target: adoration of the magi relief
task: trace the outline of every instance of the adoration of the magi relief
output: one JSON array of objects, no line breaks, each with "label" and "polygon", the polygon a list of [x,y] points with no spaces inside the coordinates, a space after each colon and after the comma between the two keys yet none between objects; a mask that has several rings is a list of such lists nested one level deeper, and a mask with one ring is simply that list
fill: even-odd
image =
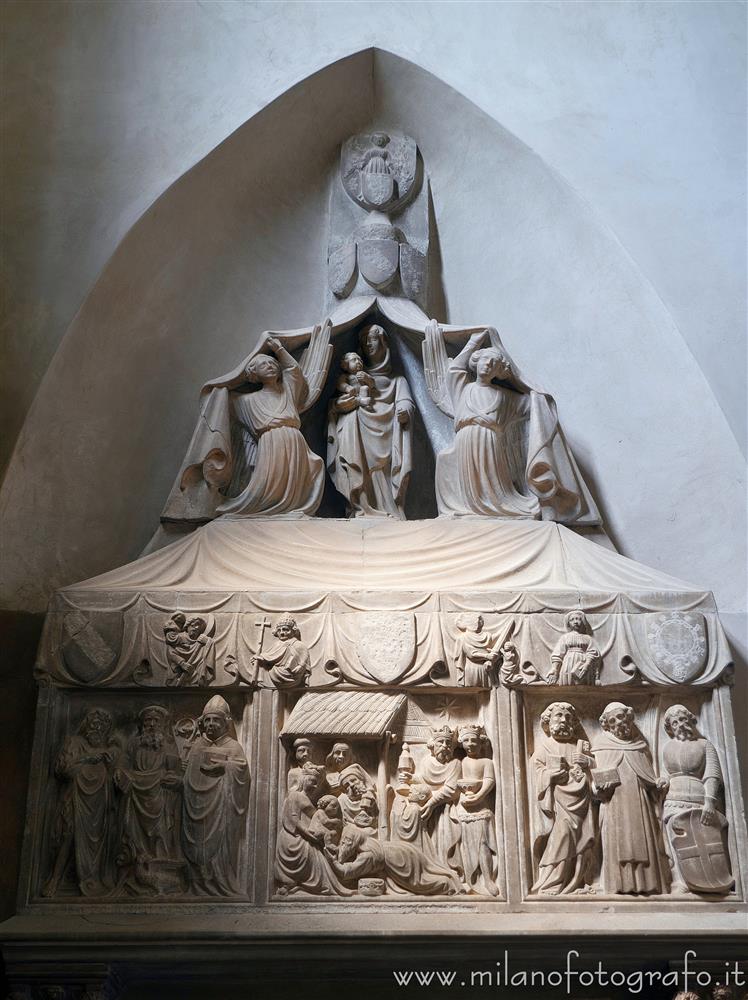
[{"label": "adoration of the magi relief", "polygon": [[512,333],[487,323],[446,324],[429,315],[429,177],[414,139],[394,132],[357,135],[344,144],[332,193],[325,309],[298,330],[247,331],[247,353],[229,373],[204,372],[188,453],[174,456],[174,482],[147,553],[129,565],[57,592],[50,605],[37,664],[40,692],[30,826],[25,848],[25,904],[32,907],[248,906],[369,908],[407,903],[446,908],[663,905],[733,907],[745,900],[746,856],[731,708],[731,657],[711,594],[619,555],[606,534],[602,511],[578,464],[554,400],[514,361]]}]

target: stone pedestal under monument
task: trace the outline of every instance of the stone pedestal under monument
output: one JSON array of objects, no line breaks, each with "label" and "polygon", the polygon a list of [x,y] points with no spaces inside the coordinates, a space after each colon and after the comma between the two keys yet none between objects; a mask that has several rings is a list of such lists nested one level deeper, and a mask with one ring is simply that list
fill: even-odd
[{"label": "stone pedestal under monument", "polygon": [[[50,608],[38,660],[40,695],[19,914],[2,927],[9,975],[19,997],[46,983],[65,984],[72,998],[105,983],[130,983],[128,996],[151,996],[157,982],[203,991],[210,982],[234,989],[268,963],[293,961],[310,975],[346,977],[340,955],[356,955],[362,988],[390,988],[393,970],[459,967],[461,974],[496,966],[506,948],[515,967],[554,969],[569,949],[580,951],[579,968],[591,968],[615,937],[621,967],[634,969],[644,939],[653,969],[679,962],[686,942],[706,962],[737,958],[746,937],[746,857],[730,702],[730,656],[710,595],[633,562],[555,523],[449,519],[420,522],[223,518],[124,568],[58,592]],[[605,864],[594,859],[574,890],[548,894],[537,889],[547,828],[538,806],[537,761],[548,736],[540,721],[551,704],[572,704],[591,755],[604,753],[600,714],[621,702],[634,709],[639,738],[659,775],[664,769],[666,711],[686,704],[719,757],[729,887],[710,869],[713,891],[672,893],[672,877],[641,895],[605,885]],[[357,881],[330,863],[324,873],[294,854],[295,781],[311,768],[296,752],[307,743],[332,790],[341,778],[344,816],[384,846],[392,842],[400,788],[430,782],[433,795],[443,790],[427,765],[436,734],[451,731],[451,763],[473,759],[496,776],[487,800],[491,873],[483,872],[464,831],[474,827],[455,793],[450,822],[463,854],[457,890],[448,885],[443,856],[409,845],[405,857],[378,856]],[[195,720],[208,716],[215,694],[225,701],[236,738],[234,785],[205,805],[219,811],[224,854],[209,846],[197,878],[193,842],[212,835],[194,824],[205,789],[188,778],[200,741]],[[554,659],[572,613],[581,612],[601,660],[595,683],[553,683]],[[94,737],[81,729],[94,708],[108,715],[106,745],[116,760],[87,764],[87,785],[67,777],[59,755]],[[91,830],[110,838],[109,859],[85,857],[75,843],[52,887],[60,821],[72,804],[74,839]],[[203,620],[205,641],[191,657],[185,625]],[[484,678],[475,651],[494,647],[504,652]],[[160,751],[144,740],[150,716],[162,718]],[[592,835],[600,841],[604,800],[590,800]],[[106,786],[106,816],[82,804]],[[292,619],[295,635],[285,643],[268,633]],[[144,865],[122,849],[135,839],[136,855],[156,844]],[[99,881],[83,887],[80,872],[86,862]],[[479,751],[470,750],[470,731],[485,737]],[[338,772],[334,747],[347,746]],[[240,784],[245,760],[251,787]],[[157,831],[163,811],[174,819]]]}]

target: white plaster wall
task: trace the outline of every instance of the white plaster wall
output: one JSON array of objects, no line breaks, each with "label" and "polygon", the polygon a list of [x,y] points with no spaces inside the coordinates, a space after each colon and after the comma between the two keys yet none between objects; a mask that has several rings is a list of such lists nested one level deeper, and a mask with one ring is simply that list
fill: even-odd
[{"label": "white plaster wall", "polygon": [[6,460],[39,383],[71,319],[122,236],[159,194],[235,129],[293,83],[334,60],[371,44],[390,50],[436,73],[515,134],[565,177],[613,230],[647,275],[701,367],[740,443],[745,444],[745,5],[736,2],[558,3],[273,3],[130,0],[125,3],[77,0],[12,0],[4,5],[3,200],[6,364],[0,390],[0,421],[4,429],[0,465]]}]

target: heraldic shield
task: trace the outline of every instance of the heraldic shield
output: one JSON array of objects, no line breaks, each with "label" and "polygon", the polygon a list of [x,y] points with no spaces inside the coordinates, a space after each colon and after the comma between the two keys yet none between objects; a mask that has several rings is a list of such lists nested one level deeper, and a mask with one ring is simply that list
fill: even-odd
[{"label": "heraldic shield", "polygon": [[341,178],[345,191],[354,202],[369,210],[386,210],[391,212],[400,207],[414,195],[418,176],[418,151],[414,138],[400,134],[377,132],[355,135],[345,142],[341,149]]},{"label": "heraldic shield", "polygon": [[672,821],[672,845],[682,873],[689,888],[694,892],[716,894],[725,894],[732,889],[734,882],[730,869],[725,839],[726,818],[717,812],[718,825],[707,825],[701,822],[701,809],[697,808],[674,817]]},{"label": "heraldic shield", "polygon": [[354,284],[357,262],[356,245],[353,240],[345,243],[330,253],[328,259],[328,277],[331,290],[338,297],[343,297],[351,292]]},{"label": "heraldic shield", "polygon": [[361,174],[361,192],[365,204],[377,208],[386,206],[393,198],[395,194],[395,181],[390,173],[376,172],[371,168],[371,162]]},{"label": "heraldic shield", "polygon": [[393,239],[364,239],[358,241],[358,261],[360,270],[367,282],[376,288],[382,288],[389,284],[398,272],[399,262],[399,244]]},{"label": "heraldic shield", "polygon": [[415,618],[412,613],[368,612],[357,616],[358,631],[356,645],[356,651],[361,664],[370,676],[381,683],[396,683],[412,664],[416,651],[416,637]]},{"label": "heraldic shield", "polygon": [[650,654],[661,671],[675,683],[688,683],[703,671],[707,657],[707,640],[704,616],[699,613],[688,613],[674,611],[654,616],[649,626],[647,635]]}]

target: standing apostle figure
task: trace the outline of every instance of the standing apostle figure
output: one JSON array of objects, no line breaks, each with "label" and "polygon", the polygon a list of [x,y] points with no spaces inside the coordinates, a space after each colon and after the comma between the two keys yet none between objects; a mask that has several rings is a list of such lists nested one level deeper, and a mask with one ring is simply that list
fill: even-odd
[{"label": "standing apostle figure", "polygon": [[600,818],[602,857],[602,888],[605,893],[641,895],[667,893],[669,885],[669,868],[665,854],[658,814],[658,798],[667,781],[655,775],[650,750],[646,742],[636,729],[633,708],[614,701],[606,706],[600,718],[603,732],[592,748],[596,765],[592,775],[597,795],[601,799]]},{"label": "standing apostle figure", "polygon": [[595,830],[590,773],[589,745],[584,741],[575,707],[567,702],[555,702],[548,706],[541,715],[541,726],[544,734],[533,753],[536,795],[541,816],[541,833],[537,845],[542,851],[538,864],[538,875],[531,891],[552,894],[566,894],[582,889],[588,882],[589,867],[595,840]]}]

